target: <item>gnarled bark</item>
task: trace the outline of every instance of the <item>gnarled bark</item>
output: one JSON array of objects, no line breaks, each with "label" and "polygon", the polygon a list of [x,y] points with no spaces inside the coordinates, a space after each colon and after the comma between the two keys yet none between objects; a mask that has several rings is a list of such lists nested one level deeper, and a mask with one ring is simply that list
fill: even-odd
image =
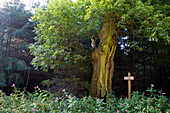
[{"label": "gnarled bark", "polygon": [[92,95],[95,96],[99,97],[103,97],[111,90],[112,86],[112,80],[114,68],[114,62],[113,60],[115,53],[117,45],[117,36],[118,38],[117,31],[115,25],[115,19],[113,18],[107,18],[103,20],[103,24],[102,28],[99,33],[100,43],[97,49],[93,52],[92,56],[93,62],[92,61],[93,66],[92,83]]}]

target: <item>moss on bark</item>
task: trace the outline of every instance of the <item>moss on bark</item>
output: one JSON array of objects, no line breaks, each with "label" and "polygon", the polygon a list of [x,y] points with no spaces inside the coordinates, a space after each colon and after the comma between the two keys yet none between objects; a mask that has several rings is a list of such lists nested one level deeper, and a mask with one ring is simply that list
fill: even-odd
[{"label": "moss on bark", "polygon": [[114,63],[113,59],[115,54],[115,52],[117,45],[117,32],[115,26],[115,19],[113,18],[107,18],[103,20],[103,26],[99,33],[100,43],[98,48],[94,51],[92,55],[93,61],[93,67],[92,84],[92,95],[95,96],[100,97],[104,97],[110,90],[111,92],[112,84],[112,80],[114,67]]}]

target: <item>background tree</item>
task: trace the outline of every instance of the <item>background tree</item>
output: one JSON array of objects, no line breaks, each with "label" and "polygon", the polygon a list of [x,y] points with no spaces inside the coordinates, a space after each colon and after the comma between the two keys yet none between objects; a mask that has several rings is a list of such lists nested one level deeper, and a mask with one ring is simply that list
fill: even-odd
[{"label": "background tree", "polygon": [[[86,59],[89,51],[90,43],[87,47],[82,41],[86,36],[90,41],[91,37],[94,41],[92,44],[94,48],[90,48],[93,50],[92,57],[93,70],[91,87],[93,96],[104,97],[112,88],[112,80],[114,69],[114,64],[113,60],[115,55],[115,52],[117,47],[118,39],[126,39],[123,37],[127,37],[127,46],[140,48],[137,44],[140,44],[143,39],[149,40],[149,38],[155,41],[161,40],[165,41],[169,41],[168,31],[169,27],[168,20],[169,22],[169,17],[163,12],[153,6],[150,0],[144,3],[139,0],[134,1],[128,0],[121,0],[117,1],[111,0],[79,0],[76,2],[60,0],[54,0],[49,3],[46,10],[42,11],[43,10],[38,9],[33,18],[34,21],[38,21],[39,23],[36,29],[37,36],[35,39],[37,42],[31,45],[30,49],[35,57],[32,62],[38,69],[38,66],[46,70],[49,68],[57,68],[61,62],[68,63],[77,59]],[[65,60],[69,62],[65,62]]]},{"label": "background tree", "polygon": [[0,8],[0,25],[1,23],[0,30],[0,39],[1,43],[0,44],[1,48],[0,53],[1,67],[0,65],[1,70],[0,74],[1,80],[1,84],[0,86],[7,86],[12,84],[13,82],[17,85],[23,85],[23,84],[25,80],[24,76],[23,72],[31,68],[26,65],[29,64],[27,57],[29,56],[28,52],[29,54],[28,44],[33,41],[33,37],[36,35],[33,32],[35,24],[36,23],[29,22],[29,19],[32,14],[30,11],[23,9],[25,8],[25,4],[24,4],[18,0],[14,0],[9,2],[5,2],[3,6],[1,7]]}]

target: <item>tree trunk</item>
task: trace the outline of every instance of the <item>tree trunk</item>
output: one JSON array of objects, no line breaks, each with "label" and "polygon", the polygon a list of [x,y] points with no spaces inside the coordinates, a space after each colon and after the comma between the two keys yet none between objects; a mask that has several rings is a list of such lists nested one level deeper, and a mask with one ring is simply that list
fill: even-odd
[{"label": "tree trunk", "polygon": [[114,62],[113,60],[115,53],[117,45],[117,40],[118,34],[115,25],[115,19],[113,18],[107,18],[103,19],[103,24],[102,28],[99,32],[100,43],[99,44],[98,48],[93,52],[92,56],[93,62],[92,60],[93,67],[92,82],[91,86],[92,90],[92,95],[95,96],[100,97],[104,97],[110,90],[111,92],[112,84],[112,80],[114,68]]},{"label": "tree trunk", "polygon": [[[28,73],[27,76],[28,74],[27,78],[25,90],[27,93],[29,79],[30,77],[30,69],[28,69]],[[29,60],[28,67],[30,67],[30,65],[31,57],[29,53],[28,54]]]}]

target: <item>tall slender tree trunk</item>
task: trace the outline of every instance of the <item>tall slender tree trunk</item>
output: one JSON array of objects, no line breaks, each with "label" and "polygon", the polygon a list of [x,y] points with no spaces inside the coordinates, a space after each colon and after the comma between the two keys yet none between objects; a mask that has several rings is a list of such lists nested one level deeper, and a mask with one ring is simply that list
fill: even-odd
[{"label": "tall slender tree trunk", "polygon": [[9,41],[7,38],[6,47],[6,57],[9,57],[8,52],[8,47],[9,43],[8,45]]},{"label": "tall slender tree trunk", "polygon": [[11,44],[12,37],[10,36],[8,44],[8,57],[10,57],[11,47],[10,48]]},{"label": "tall slender tree trunk", "polygon": [[3,38],[5,33],[3,29],[2,34],[0,37],[0,41],[1,39],[0,44],[0,50],[2,53],[3,49],[3,41],[4,39]]},{"label": "tall slender tree trunk", "polygon": [[[27,93],[29,79],[30,77],[30,69],[28,69],[27,79],[26,84],[25,90]],[[29,53],[28,54],[29,60],[28,67],[30,67],[30,65],[31,57]]]},{"label": "tall slender tree trunk", "polygon": [[115,53],[117,45],[117,40],[118,34],[115,25],[115,18],[107,18],[103,19],[103,24],[102,28],[99,32],[100,43],[99,44],[98,48],[93,52],[92,56],[93,62],[92,61],[93,66],[92,83],[92,87],[91,85],[92,91],[92,95],[95,96],[100,97],[104,97],[110,90],[111,92],[112,84],[112,80],[114,68],[114,62],[113,60]]}]

